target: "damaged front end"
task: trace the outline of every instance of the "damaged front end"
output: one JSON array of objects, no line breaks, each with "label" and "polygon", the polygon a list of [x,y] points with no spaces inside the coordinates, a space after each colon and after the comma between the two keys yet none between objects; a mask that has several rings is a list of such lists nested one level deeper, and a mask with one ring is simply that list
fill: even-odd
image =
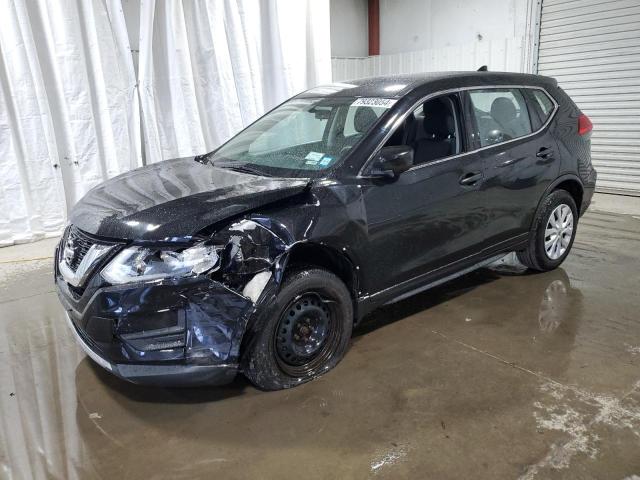
[{"label": "damaged front end", "polygon": [[255,216],[236,221],[217,231],[198,236],[198,241],[182,248],[113,245],[111,251],[87,268],[86,281],[70,277],[69,266],[81,263],[69,253],[69,245],[86,243],[84,255],[89,255],[94,245],[107,251],[108,243],[72,227],[67,230],[56,253],[56,282],[59,296],[66,310],[76,338],[95,361],[118,376],[136,383],[168,385],[219,384],[230,382],[238,371],[243,337],[252,317],[276,290],[281,280],[286,254],[293,241],[285,228],[266,217]]},{"label": "damaged front end", "polygon": [[265,286],[273,278],[277,285],[281,282],[283,270],[283,258],[294,241],[287,229],[282,225],[267,217],[254,216],[235,222],[213,235],[212,240],[215,244],[224,245],[221,255],[221,262],[220,269],[213,275],[231,288],[241,293],[255,303],[259,300]]}]

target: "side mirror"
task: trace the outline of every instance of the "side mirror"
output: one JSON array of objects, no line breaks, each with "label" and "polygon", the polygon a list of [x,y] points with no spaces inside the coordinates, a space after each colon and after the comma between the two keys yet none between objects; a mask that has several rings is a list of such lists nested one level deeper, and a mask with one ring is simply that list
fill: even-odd
[{"label": "side mirror", "polygon": [[414,149],[407,145],[402,145],[398,146],[393,146],[383,147],[377,154],[373,161],[370,171],[373,176],[378,176],[392,178],[396,177],[413,166],[414,153]]}]

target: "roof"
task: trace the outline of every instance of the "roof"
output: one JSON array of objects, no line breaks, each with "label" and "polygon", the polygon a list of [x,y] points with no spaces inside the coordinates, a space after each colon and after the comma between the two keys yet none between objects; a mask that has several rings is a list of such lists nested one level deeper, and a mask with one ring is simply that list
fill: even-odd
[{"label": "roof", "polygon": [[503,72],[452,71],[448,72],[436,72],[392,75],[366,78],[336,83],[313,88],[302,93],[301,97],[316,97],[320,96],[337,97],[349,96],[354,97],[402,97],[415,91],[422,91],[431,87],[435,89],[490,85],[528,85],[535,86],[556,85],[555,79],[537,75]]}]

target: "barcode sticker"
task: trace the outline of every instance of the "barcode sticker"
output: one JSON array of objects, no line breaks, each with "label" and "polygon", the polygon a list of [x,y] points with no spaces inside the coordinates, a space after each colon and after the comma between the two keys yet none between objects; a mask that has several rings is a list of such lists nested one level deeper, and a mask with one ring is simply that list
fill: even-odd
[{"label": "barcode sticker", "polygon": [[356,99],[351,106],[355,107],[364,106],[376,107],[387,108],[391,108],[395,104],[397,100],[393,99],[374,97],[364,97]]}]

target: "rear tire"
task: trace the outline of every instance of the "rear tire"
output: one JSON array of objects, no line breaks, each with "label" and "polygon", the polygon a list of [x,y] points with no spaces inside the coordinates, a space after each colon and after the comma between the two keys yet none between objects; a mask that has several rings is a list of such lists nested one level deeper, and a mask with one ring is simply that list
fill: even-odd
[{"label": "rear tire", "polygon": [[311,268],[294,272],[286,277],[274,301],[264,309],[257,321],[256,336],[250,344],[243,358],[243,374],[257,387],[264,390],[276,390],[290,388],[309,381],[331,370],[344,356],[348,348],[353,326],[353,306],[350,294],[343,282],[335,275],[323,269]]},{"label": "rear tire", "polygon": [[530,234],[527,249],[517,252],[518,260],[530,269],[541,271],[547,271],[557,268],[565,259],[569,253],[573,244],[577,230],[577,223],[578,217],[576,205],[572,196],[566,190],[556,190],[551,193],[543,200],[536,213]]}]

